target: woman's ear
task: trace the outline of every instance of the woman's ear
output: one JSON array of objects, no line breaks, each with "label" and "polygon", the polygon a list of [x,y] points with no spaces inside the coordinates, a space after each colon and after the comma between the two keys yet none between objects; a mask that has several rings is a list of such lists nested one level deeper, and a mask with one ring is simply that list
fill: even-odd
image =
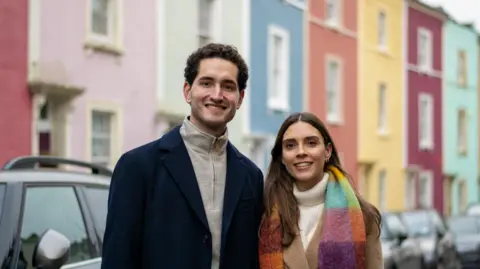
[{"label": "woman's ear", "polygon": [[332,152],[333,148],[331,143],[328,143],[325,150],[325,159],[327,160],[331,158],[332,154]]}]

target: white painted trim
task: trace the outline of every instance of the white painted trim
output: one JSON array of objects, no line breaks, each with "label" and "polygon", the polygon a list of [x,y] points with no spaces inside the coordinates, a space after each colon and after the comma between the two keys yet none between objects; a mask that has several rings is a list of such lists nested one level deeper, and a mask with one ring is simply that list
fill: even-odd
[{"label": "white painted trim", "polygon": [[213,40],[220,43],[223,41],[222,38],[222,27],[223,23],[222,19],[223,11],[222,13],[223,4],[221,4],[225,1],[219,0],[214,0],[213,7],[213,24],[212,22],[213,30],[212,28],[213,36]]},{"label": "white painted trim", "polygon": [[107,48],[113,51],[123,51],[124,41],[123,42],[124,32],[124,4],[123,0],[109,0],[114,4],[113,11],[108,11],[113,13],[114,19],[112,23],[110,31],[112,31],[111,36],[105,36],[97,34],[92,32],[92,18],[91,14],[92,6],[92,0],[86,0],[85,19],[85,44],[92,48],[98,47],[102,47]]},{"label": "white painted trim", "polygon": [[[433,36],[433,32],[428,29],[421,27],[420,26],[417,30],[417,60],[416,64],[418,69],[422,72],[426,73],[430,73],[433,72],[434,66],[434,55]],[[420,42],[421,38],[419,37],[422,35],[426,35],[428,42],[427,50],[425,56],[427,60],[427,64],[421,65],[419,62],[419,58],[418,56],[421,50]]]},{"label": "white painted trim", "polygon": [[306,8],[306,1],[308,0],[284,0],[285,3],[290,5],[300,10],[305,10]]},{"label": "white painted trim", "polygon": [[309,15],[309,21],[318,26],[340,33],[342,35],[352,38],[357,39],[358,35],[358,33],[357,32],[346,28],[342,26],[334,26],[318,17],[311,15]]},{"label": "white painted trim", "polygon": [[[418,132],[418,145],[420,149],[425,150],[430,150],[434,148],[435,140],[434,142],[435,136],[434,128],[435,110],[435,104],[433,95],[425,92],[420,92],[418,96],[418,125],[419,125]],[[424,140],[422,140],[421,133],[421,127],[420,129],[421,121],[421,116],[420,114],[422,110],[421,105],[423,101],[427,101],[428,105],[427,106],[427,115],[422,116],[431,116],[425,120],[430,123],[427,130],[427,135],[428,137]]]},{"label": "white painted trim", "polygon": [[407,67],[408,70],[419,74],[423,74],[427,76],[433,77],[441,79],[443,76],[443,71],[436,70],[432,70],[426,71],[424,70],[420,67],[418,65],[412,64],[409,63]]},{"label": "white painted trim", "polygon": [[93,111],[100,111],[107,112],[112,114],[112,125],[111,132],[112,140],[110,149],[111,153],[109,165],[112,166],[115,164],[121,155],[123,150],[124,125],[123,108],[122,106],[114,102],[108,101],[87,101],[86,105],[85,124],[85,131],[86,129],[85,138],[85,160],[91,162],[91,143],[92,135],[91,124],[92,126],[91,117]]},{"label": "white painted trim", "polygon": [[[244,59],[249,67],[251,62],[250,57],[251,57],[250,53],[250,46],[251,39],[250,41],[251,13],[251,0],[243,0],[243,45],[244,50],[243,55]],[[242,106],[243,106],[243,130],[244,134],[248,135],[251,131],[250,124],[250,113],[251,113],[250,109],[251,105],[250,102],[252,93],[251,86],[251,69],[249,69],[250,73],[250,77],[247,82],[247,86],[245,90],[245,95]]]},{"label": "white painted trim", "polygon": [[324,18],[326,18],[325,21],[326,24],[333,28],[343,28],[344,24],[345,25],[344,21],[343,6],[343,0],[333,0],[336,1],[338,14],[335,15],[339,16],[334,21],[330,21],[327,19],[328,13],[328,2],[331,0],[325,0],[324,4],[325,6],[325,11]]},{"label": "white painted trim", "polygon": [[161,0],[156,0],[156,10],[155,14],[156,24],[156,51],[157,49],[156,58],[156,96],[157,101],[163,101],[166,97],[166,81],[165,77],[166,69],[166,41],[165,43],[166,35],[166,9],[167,1]]},{"label": "white painted trim", "polygon": [[[344,73],[343,69],[344,69],[343,59],[340,57],[335,55],[327,54],[325,58],[325,105],[326,109],[325,112],[327,122],[332,124],[336,124],[336,125],[344,123],[344,91],[343,86]],[[337,87],[338,95],[338,108],[337,115],[331,116],[328,113],[328,94],[327,96],[328,88],[328,79],[329,65],[332,61],[338,64],[338,89]]]},{"label": "white painted trim", "polygon": [[37,0],[29,0],[28,3],[28,67],[28,82],[36,75],[40,61],[41,53],[42,37],[42,33],[41,29],[42,25],[42,2]]},{"label": "white painted trim", "polygon": [[[402,39],[403,65],[403,72],[402,76],[403,84],[403,102],[402,111],[403,117],[402,121],[403,137],[403,144],[402,148],[403,160],[403,167],[407,169],[409,160],[408,156],[409,152],[408,149],[409,141],[408,136],[409,132],[408,119],[408,108],[409,102],[408,98],[409,94],[409,84],[408,71],[405,65],[408,63],[408,38],[403,38]],[[403,11],[402,36],[407,37],[408,35],[408,28],[409,24],[408,21],[409,15],[408,11],[409,9],[408,5],[403,1]]]},{"label": "white painted trim", "polygon": [[[267,85],[267,107],[272,110],[279,111],[290,111],[290,55],[291,57],[290,48],[290,34],[287,30],[276,25],[269,25],[268,29],[267,52],[267,74],[268,80]],[[272,74],[274,58],[273,42],[274,36],[280,37],[284,43],[284,51],[282,51],[282,61],[281,63],[283,72],[286,75],[282,77],[280,95],[272,99],[271,93],[276,89],[272,89],[273,74]]]},{"label": "white painted trim", "polygon": [[[380,135],[384,135],[388,133],[389,129],[389,119],[388,115],[389,109],[388,105],[389,103],[389,98],[388,87],[386,82],[380,82],[378,85],[378,90],[379,98],[377,99],[379,102],[379,106],[377,118],[377,133]],[[384,113],[383,117],[382,117],[381,112],[381,108],[383,102],[384,109]],[[384,126],[380,126],[381,120],[382,119],[380,118],[384,118]],[[380,95],[382,88],[383,90],[383,97],[384,98],[380,99]]]}]

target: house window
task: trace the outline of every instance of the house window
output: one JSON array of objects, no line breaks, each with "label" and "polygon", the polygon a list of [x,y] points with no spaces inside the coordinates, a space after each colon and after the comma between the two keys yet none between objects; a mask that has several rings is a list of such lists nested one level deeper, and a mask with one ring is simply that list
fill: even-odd
[{"label": "house window", "polygon": [[212,21],[214,17],[214,11],[213,13],[214,5],[214,0],[199,0],[198,19],[199,19],[198,26],[198,38],[199,46],[201,47],[211,42],[213,38],[213,25]]},{"label": "house window", "polygon": [[378,44],[381,49],[386,49],[387,47],[387,35],[386,30],[387,32],[386,21],[386,16],[385,12],[381,11],[378,15]]},{"label": "house window", "polygon": [[117,36],[117,32],[119,16],[118,0],[90,0],[90,32],[92,36],[100,41],[104,41],[112,43],[116,40]]},{"label": "house window", "polygon": [[327,103],[326,107],[327,111],[327,121],[332,122],[339,122],[341,117],[341,64],[339,60],[335,59],[330,59],[327,61],[326,88],[326,99]]},{"label": "house window", "polygon": [[385,170],[381,170],[379,173],[379,180],[378,199],[379,210],[381,211],[385,211],[386,209],[386,172]]},{"label": "house window", "polygon": [[459,180],[458,185],[458,197],[459,213],[463,213],[466,211],[468,204],[468,197],[467,184],[465,180]]},{"label": "house window", "polygon": [[406,209],[413,209],[416,207],[417,187],[416,181],[416,177],[415,173],[410,171],[411,172],[407,172],[406,189]]},{"label": "house window", "polygon": [[431,208],[432,206],[433,194],[433,172],[431,171],[425,170],[420,172],[419,177],[419,204],[421,208]]},{"label": "house window", "polygon": [[269,73],[268,82],[268,107],[273,110],[288,111],[289,107],[289,57],[290,53],[289,46],[289,33],[284,29],[272,25],[269,27],[268,50],[268,75]]},{"label": "house window", "polygon": [[326,22],[331,25],[338,26],[340,22],[340,18],[341,10],[340,1],[342,0],[327,0],[327,5],[326,9],[327,11],[326,18]]},{"label": "house window", "polygon": [[457,140],[458,150],[460,154],[465,155],[467,152],[467,125],[466,112],[463,108],[458,111],[457,120],[457,136],[458,142]]},{"label": "house window", "polygon": [[418,55],[417,64],[420,71],[425,72],[429,72],[433,70],[433,50],[432,33],[424,28],[420,28],[418,31],[418,46],[417,51]]},{"label": "house window", "polygon": [[112,158],[112,114],[107,112],[96,111],[92,111],[92,117],[91,152],[91,159],[93,163],[99,164],[108,167],[111,162]]},{"label": "house window", "polygon": [[466,88],[467,88],[467,64],[466,53],[464,50],[460,50],[458,53],[457,74],[458,79],[458,83],[459,87]]},{"label": "house window", "polygon": [[251,140],[250,148],[250,152],[251,160],[264,172],[265,172],[267,164],[266,163],[266,154],[268,153],[267,146],[267,142],[269,142],[265,139],[259,138],[255,138]]},{"label": "house window", "polygon": [[422,149],[433,149],[434,143],[434,132],[433,134],[434,127],[433,123],[434,119],[434,112],[433,97],[429,94],[421,93],[419,96],[419,147]]},{"label": "house window", "polygon": [[378,123],[378,129],[380,133],[386,133],[387,131],[387,102],[386,89],[386,85],[382,82],[379,87],[379,102]]}]

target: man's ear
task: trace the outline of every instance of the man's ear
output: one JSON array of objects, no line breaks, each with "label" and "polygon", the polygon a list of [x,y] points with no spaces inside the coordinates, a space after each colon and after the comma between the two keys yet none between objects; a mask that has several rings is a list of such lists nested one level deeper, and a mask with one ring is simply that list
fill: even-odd
[{"label": "man's ear", "polygon": [[238,110],[241,106],[242,105],[245,93],[245,90],[240,90],[239,95],[239,99],[236,109]]},{"label": "man's ear", "polygon": [[184,97],[186,102],[189,104],[191,103],[191,85],[187,82],[186,81],[184,82],[183,91]]}]

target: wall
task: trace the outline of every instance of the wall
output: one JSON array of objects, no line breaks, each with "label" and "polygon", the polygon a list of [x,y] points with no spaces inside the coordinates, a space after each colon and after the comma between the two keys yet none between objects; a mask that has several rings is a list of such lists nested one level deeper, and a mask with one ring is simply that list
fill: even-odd
[{"label": "wall", "polygon": [[[355,182],[357,179],[357,140],[351,137],[357,137],[357,23],[357,1],[351,0],[347,5],[342,5],[342,25],[337,29],[331,29],[325,24],[326,5],[325,1],[310,1],[309,44],[309,94],[308,109],[315,114],[326,123],[330,133],[333,138],[339,152],[343,159],[342,161],[348,173],[352,175]],[[329,124],[326,120],[326,101],[325,97],[326,87],[326,61],[328,56],[332,56],[340,58],[342,63],[342,80],[341,92],[342,100],[341,109],[342,119],[340,123],[335,123]]]},{"label": "wall", "polygon": [[31,98],[27,86],[27,62],[28,56],[27,52],[28,32],[28,0],[3,0],[0,9],[0,51],[5,52],[0,54],[0,96],[0,112],[2,115],[0,118],[0,130],[2,130],[0,137],[0,166],[10,159],[22,155],[27,155],[31,153],[31,135],[32,119]]},{"label": "wall", "polygon": [[[378,0],[374,1],[362,0],[359,10],[360,23],[359,28],[359,54],[360,61],[359,70],[358,118],[359,140],[359,161],[363,163],[375,163],[368,174],[365,183],[366,192],[370,201],[377,205],[379,200],[379,173],[383,168],[386,172],[386,210],[400,210],[405,208],[405,188],[403,162],[403,149],[404,145],[403,130],[404,83],[403,78],[404,63],[403,42],[403,31],[397,29],[403,29],[403,1]],[[379,83],[385,83],[387,87],[387,129],[385,133],[379,133]],[[381,10],[386,13],[386,23],[387,49],[383,50],[378,45],[378,15]]]}]

